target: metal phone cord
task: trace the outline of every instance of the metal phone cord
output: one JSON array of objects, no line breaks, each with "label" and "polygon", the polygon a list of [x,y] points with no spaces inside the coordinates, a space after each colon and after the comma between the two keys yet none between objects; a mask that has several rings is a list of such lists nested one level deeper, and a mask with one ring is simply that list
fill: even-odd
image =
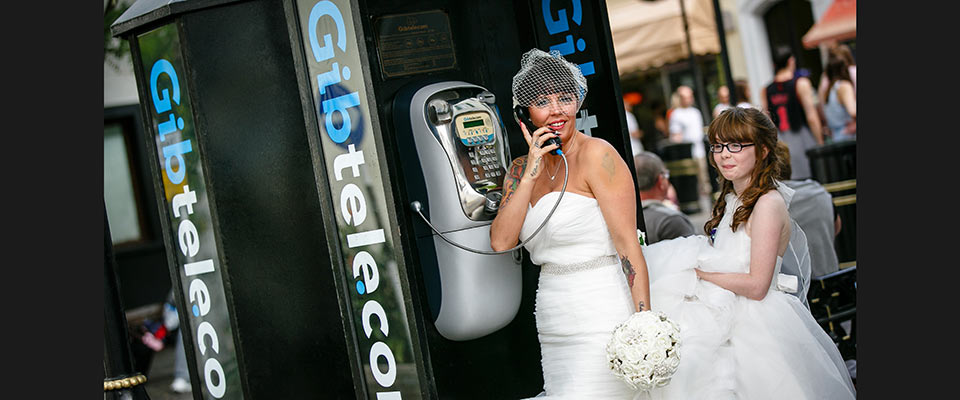
[{"label": "metal phone cord", "polygon": [[464,250],[480,254],[489,255],[495,255],[507,253],[514,251],[520,248],[530,241],[535,236],[539,233],[549,220],[559,205],[565,192],[568,176],[568,168],[567,160],[562,151],[558,149],[557,152],[562,158],[565,171],[563,183],[560,193],[556,202],[547,216],[537,229],[528,239],[522,241],[516,246],[510,249],[501,251],[488,251],[473,249],[464,246],[454,242],[449,239],[442,233],[438,231],[422,213],[422,206],[419,201],[415,201],[410,204],[412,210],[417,213],[430,228],[445,241],[450,244]]}]

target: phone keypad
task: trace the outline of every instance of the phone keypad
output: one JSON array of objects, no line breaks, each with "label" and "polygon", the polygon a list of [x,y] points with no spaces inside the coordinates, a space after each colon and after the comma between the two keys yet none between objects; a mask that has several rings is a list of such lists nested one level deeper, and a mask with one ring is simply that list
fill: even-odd
[{"label": "phone keypad", "polygon": [[485,144],[469,149],[467,153],[470,158],[470,163],[472,167],[473,176],[475,180],[497,178],[503,175],[499,159],[496,150],[492,144]]}]

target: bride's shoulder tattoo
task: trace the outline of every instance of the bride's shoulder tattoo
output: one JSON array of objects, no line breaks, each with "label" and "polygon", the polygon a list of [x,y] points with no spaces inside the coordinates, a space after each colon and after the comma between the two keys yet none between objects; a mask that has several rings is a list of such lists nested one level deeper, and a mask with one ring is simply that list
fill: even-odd
[{"label": "bride's shoulder tattoo", "polygon": [[605,152],[603,156],[602,162],[601,164],[604,169],[607,173],[608,179],[612,181],[615,175],[615,165],[613,157],[611,156],[609,152]]}]

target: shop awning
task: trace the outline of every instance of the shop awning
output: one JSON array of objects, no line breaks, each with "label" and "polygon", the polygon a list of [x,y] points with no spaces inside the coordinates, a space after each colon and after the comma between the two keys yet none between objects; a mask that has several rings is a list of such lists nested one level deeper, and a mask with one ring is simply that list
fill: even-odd
[{"label": "shop awning", "polygon": [[835,41],[839,42],[856,37],[856,0],[835,0],[821,17],[802,38],[803,45],[809,49],[815,48],[820,44],[827,41]]},{"label": "shop awning", "polygon": [[720,54],[720,48],[711,0],[661,0],[649,2],[621,2],[608,4],[608,12],[618,69],[621,74],[655,67],[689,58],[689,55],[679,1],[683,1],[688,21],[691,46],[695,55]]}]

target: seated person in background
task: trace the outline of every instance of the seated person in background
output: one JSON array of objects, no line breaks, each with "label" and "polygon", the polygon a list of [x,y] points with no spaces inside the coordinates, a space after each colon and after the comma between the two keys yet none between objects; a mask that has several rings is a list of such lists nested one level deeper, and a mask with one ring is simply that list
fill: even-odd
[{"label": "seated person in background", "polygon": [[834,207],[831,194],[819,183],[811,179],[799,180],[790,180],[791,169],[789,157],[789,150],[784,142],[780,141],[777,146],[777,151],[784,162],[781,166],[781,173],[779,177],[782,183],[795,190],[794,197],[788,208],[788,213],[800,226],[807,238],[809,251],[811,259],[811,278],[822,276],[839,270],[839,264],[834,243],[835,237],[839,232],[839,216],[835,216]]},{"label": "seated person in background", "polygon": [[642,211],[646,229],[646,244],[651,244],[663,240],[694,235],[696,230],[686,215],[677,210],[676,206],[669,200],[668,194],[673,187],[669,180],[669,173],[661,159],[654,153],[644,151],[634,157],[639,193],[642,203]]}]

